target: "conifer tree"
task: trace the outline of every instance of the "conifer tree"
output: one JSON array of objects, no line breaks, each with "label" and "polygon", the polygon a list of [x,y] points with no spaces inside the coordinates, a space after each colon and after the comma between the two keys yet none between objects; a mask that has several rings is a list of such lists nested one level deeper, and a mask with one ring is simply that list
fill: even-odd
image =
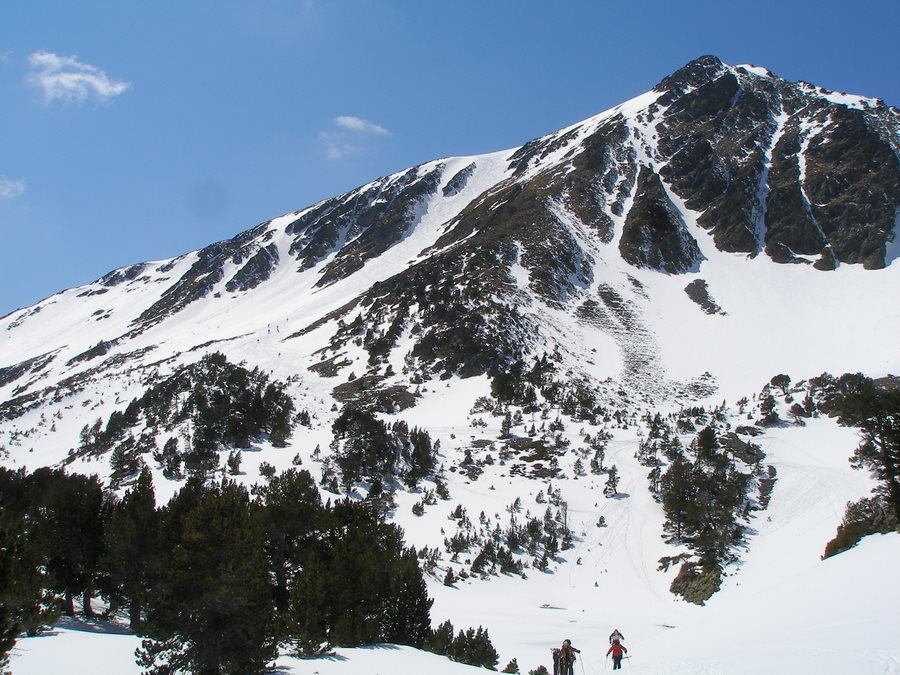
[{"label": "conifer tree", "polygon": [[281,614],[280,619],[284,641],[293,647],[296,654],[309,656],[320,653],[329,647],[328,636],[330,616],[330,597],[328,564],[313,550],[305,560],[302,573],[296,575],[291,587],[288,612]]},{"label": "conifer tree", "polygon": [[449,655],[454,661],[484,668],[495,670],[499,657],[490,640],[487,630],[479,626],[477,630],[471,627],[464,631],[460,630],[450,647]]},{"label": "conifer tree", "polygon": [[454,629],[452,624],[448,619],[438,626],[432,633],[426,647],[430,652],[440,655],[449,655],[454,636]]},{"label": "conifer tree", "polygon": [[404,550],[401,531],[395,526],[385,523],[377,505],[367,500],[360,502],[343,500],[324,507],[321,513],[322,532],[310,545],[302,565],[293,577],[288,611],[285,615],[286,639],[307,654],[329,644],[352,646],[382,642],[399,642],[416,646],[423,646],[429,635],[431,604],[414,549]]},{"label": "conifer tree", "polygon": [[471,663],[472,657],[472,650],[471,645],[474,640],[475,632],[474,628],[469,627],[465,632],[462,628],[452,642],[450,647],[449,656],[453,661],[474,665]]},{"label": "conifer tree", "polygon": [[289,581],[304,562],[304,557],[319,533],[321,515],[320,496],[313,479],[307,471],[291,468],[274,478],[266,484],[257,486],[254,491],[262,505],[262,520],[264,548],[266,554],[276,608],[280,613],[287,610],[290,591]]},{"label": "conifer tree", "polygon": [[251,504],[247,490],[228,480],[209,488],[186,487],[189,492],[180,499],[174,498],[167,513],[166,526],[174,525],[168,550],[160,550],[160,581],[147,600],[147,620],[141,624],[141,634],[146,637],[138,654],[140,663],[152,675],[183,671],[202,673],[259,673],[276,654],[271,596],[268,588],[259,513]]},{"label": "conifer tree", "polygon": [[229,453],[227,461],[228,471],[229,475],[235,476],[240,474],[240,466],[242,459],[242,453],[239,451],[233,451]]},{"label": "conifer tree", "polygon": [[773,395],[767,390],[762,396],[760,400],[760,412],[762,416],[757,422],[758,425],[767,427],[772,426],[778,423],[779,419],[778,413],[776,408],[777,403]]},{"label": "conifer tree", "polygon": [[476,632],[474,649],[475,661],[475,665],[486,668],[490,670],[496,670],[496,666],[499,660],[499,655],[494,648],[489,636],[487,629],[483,629],[480,625]]},{"label": "conifer tree", "polygon": [[614,465],[611,466],[607,475],[607,480],[603,490],[604,494],[607,498],[613,497],[619,494],[617,490],[619,479],[617,467]]},{"label": "conifer tree", "polygon": [[667,519],[666,526],[676,541],[680,540],[686,523],[690,521],[696,508],[695,489],[692,483],[691,474],[692,464],[682,455],[678,455],[672,460],[670,465],[660,479],[659,485],[662,496],[662,503]]},{"label": "conifer tree", "polygon": [[420,648],[426,644],[430,633],[430,611],[433,601],[428,595],[425,580],[419,567],[416,553],[413,548],[407,548],[401,555],[399,560],[395,561],[389,573],[389,599],[385,606],[385,614],[383,622],[384,639],[394,643],[407,645]]},{"label": "conifer tree", "polygon": [[791,380],[790,376],[786,374],[780,374],[772,377],[770,381],[770,384],[777,387],[782,390],[782,394],[786,396],[788,393],[788,387],[790,386]]},{"label": "conifer tree", "polygon": [[860,428],[861,441],[855,450],[852,459],[853,467],[872,470],[879,483],[874,492],[884,499],[894,513],[895,518],[900,519],[900,389],[885,389],[877,387],[871,379],[858,375],[843,375],[837,382],[837,388],[841,391],[827,411],[837,414],[839,424]]},{"label": "conifer tree", "polygon": [[504,673],[518,675],[520,672],[516,657],[510,660],[510,661],[501,672]]},{"label": "conifer tree", "polygon": [[500,438],[508,438],[510,435],[512,424],[512,419],[511,414],[508,409],[504,415],[501,425]]},{"label": "conifer tree", "polygon": [[378,511],[366,502],[358,503],[345,500],[335,504],[332,514],[344,535],[329,545],[329,587],[332,607],[330,641],[335,644],[354,646],[386,641],[385,622],[388,605],[400,600],[391,593],[391,578],[403,550],[401,534],[396,527],[384,524]]},{"label": "conifer tree", "polygon": [[0,672],[6,673],[7,656],[21,633],[35,634],[44,626],[54,623],[59,615],[58,605],[50,594],[44,590],[47,583],[44,573],[40,552],[33,531],[34,521],[26,516],[28,508],[28,499],[26,495],[24,470],[15,472],[0,467]]},{"label": "conifer tree", "polygon": [[158,546],[158,515],[156,511],[154,490],[150,471],[145,466],[133,487],[127,491],[121,502],[113,507],[109,523],[105,533],[105,551],[101,561],[108,588],[107,594],[123,600],[129,605],[129,618],[131,629],[137,631],[141,619],[143,606],[147,597],[152,591],[152,566]]},{"label": "conifer tree", "polygon": [[50,589],[62,595],[64,600],[64,613],[74,615],[74,597],[81,595],[84,614],[92,614],[91,600],[97,578],[98,564],[103,544],[104,512],[104,492],[96,476],[88,477],[76,474],[70,475],[61,470],[40,468],[29,477],[30,504],[37,519],[35,531],[44,557]]}]

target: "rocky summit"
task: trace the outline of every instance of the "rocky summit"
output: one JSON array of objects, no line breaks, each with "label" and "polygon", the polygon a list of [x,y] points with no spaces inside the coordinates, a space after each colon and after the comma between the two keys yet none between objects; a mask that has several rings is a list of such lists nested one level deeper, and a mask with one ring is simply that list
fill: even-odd
[{"label": "rocky summit", "polygon": [[[608,397],[621,389],[662,400],[692,383],[666,385],[664,363],[678,355],[659,352],[665,326],[649,327],[648,313],[660,302],[649,289],[663,275],[706,313],[728,289],[713,285],[711,256],[750,270],[758,257],[823,273],[808,282],[822,289],[831,283],[824,275],[846,265],[880,271],[896,257],[895,227],[900,199],[898,112],[879,100],[830,92],[810,84],[786,82],[761,67],[731,66],[706,55],[663,79],[652,91],[594,117],[505,152],[433,161],[374,181],[351,192],[257,226],[233,238],[171,260],[137,264],[115,270],[92,284],[65,291],[1,319],[0,419],[10,421],[61,396],[132,373],[170,368],[217,349],[252,363],[256,344],[279,353],[292,373],[345,379],[350,372],[368,377],[353,389],[358,396],[389,388],[384,366],[399,357],[393,388],[416,379],[506,373],[512,364],[548,352],[570,353],[571,377]],[[707,368],[694,374],[695,396],[711,392],[716,373]],[[594,341],[611,347],[589,368],[583,353]],[[719,308],[720,325],[728,325],[728,306]],[[348,356],[354,343],[364,347],[361,356]]]}]

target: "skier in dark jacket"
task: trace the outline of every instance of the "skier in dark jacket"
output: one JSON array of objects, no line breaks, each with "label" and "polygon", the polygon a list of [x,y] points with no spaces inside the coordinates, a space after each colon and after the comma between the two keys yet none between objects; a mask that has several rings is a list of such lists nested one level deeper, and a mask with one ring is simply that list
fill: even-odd
[{"label": "skier in dark jacket", "polygon": [[551,650],[553,662],[553,675],[561,675],[561,662],[560,664],[561,653],[559,648],[552,648]]},{"label": "skier in dark jacket", "polygon": [[624,636],[616,627],[609,637],[609,644],[611,645],[614,639],[618,639],[620,642],[624,641]]},{"label": "skier in dark jacket", "polygon": [[607,657],[611,652],[613,656],[613,670],[621,669],[621,662],[624,653],[628,651],[620,642],[618,638],[613,638],[612,644],[607,653]]},{"label": "skier in dark jacket", "polygon": [[565,639],[560,649],[560,675],[573,675],[574,671],[575,653],[580,653],[580,650],[571,645],[571,640]]}]

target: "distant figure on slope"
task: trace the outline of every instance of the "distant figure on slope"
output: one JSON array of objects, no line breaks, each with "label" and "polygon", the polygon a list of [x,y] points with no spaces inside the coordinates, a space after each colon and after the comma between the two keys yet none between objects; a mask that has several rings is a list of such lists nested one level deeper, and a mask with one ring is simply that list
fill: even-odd
[{"label": "distant figure on slope", "polygon": [[609,644],[611,645],[616,638],[620,642],[624,641],[624,637],[616,627],[609,637]]},{"label": "distant figure on slope", "polygon": [[613,670],[621,669],[621,663],[623,656],[628,650],[620,642],[619,638],[613,638],[612,643],[607,653],[607,657],[611,652],[613,656]]},{"label": "distant figure on slope", "polygon": [[571,640],[565,639],[560,649],[560,675],[574,675],[574,670],[573,666],[576,659],[575,653],[580,653],[580,650],[571,645]]},{"label": "distant figure on slope", "polygon": [[551,648],[552,657],[553,661],[553,675],[561,675],[561,652],[560,648]]}]

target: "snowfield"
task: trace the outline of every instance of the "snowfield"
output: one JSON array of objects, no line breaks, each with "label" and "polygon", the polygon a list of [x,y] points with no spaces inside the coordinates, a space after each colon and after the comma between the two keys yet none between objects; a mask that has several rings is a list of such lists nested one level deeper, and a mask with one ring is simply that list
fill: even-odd
[{"label": "snowfield", "polygon": [[[900,673],[900,585],[895,574],[900,556],[900,534],[870,536],[854,549],[822,561],[823,545],[833,536],[846,502],[866,495],[872,484],[865,473],[849,469],[847,458],[856,441],[854,432],[821,417],[802,427],[777,427],[758,439],[779,476],[768,509],[755,513],[749,547],[705,607],[685,603],[667,591],[675,570],[657,572],[658,558],[676,551],[661,540],[662,512],[646,490],[645,469],[632,458],[638,440],[618,432],[607,450],[607,462],[616,464],[622,476],[617,499],[603,498],[600,477],[586,476],[552,481],[569,502],[569,523],[576,535],[575,543],[546,574],[526,568],[527,580],[513,575],[468,580],[447,588],[436,577],[429,580],[434,625],[450,618],[455,628],[486,626],[500,656],[498,671],[515,657],[523,674],[542,664],[551,669],[550,649],[568,638],[582,650],[577,672],[593,675],[608,669],[606,636],[616,627],[623,631],[630,654],[622,669],[649,675],[708,675]],[[48,635],[20,640],[13,652],[12,667],[15,675],[44,675],[64,669],[70,675],[121,675],[140,672],[132,657],[141,640],[118,625],[80,619],[63,619]],[[420,495],[398,492],[394,519],[404,527],[410,544],[440,546],[439,527],[451,528],[446,515],[454,504],[464,503],[469,513],[502,513],[519,496],[525,509],[540,513],[533,497],[546,484],[536,481],[514,482],[496,465],[473,483],[458,474],[448,473],[451,500],[430,508],[418,519],[409,510]],[[316,659],[278,658],[276,672],[327,675],[460,675],[477,669],[404,646],[384,645],[353,649],[337,648],[332,655]],[[435,419],[434,431],[448,443],[463,430],[452,423],[442,428]],[[447,411],[447,394],[432,397],[441,405],[422,407],[421,413]],[[596,527],[598,515],[605,515],[607,527]]]}]

